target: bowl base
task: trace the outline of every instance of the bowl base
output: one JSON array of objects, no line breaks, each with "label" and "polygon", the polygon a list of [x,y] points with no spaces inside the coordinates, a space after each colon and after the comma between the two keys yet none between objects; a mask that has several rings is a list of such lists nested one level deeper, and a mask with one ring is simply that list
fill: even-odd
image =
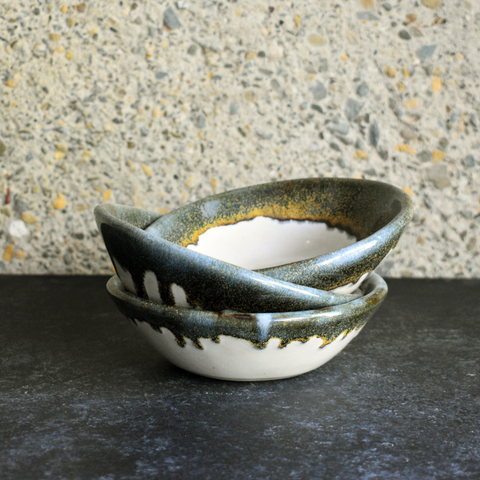
[{"label": "bowl base", "polygon": [[327,362],[345,348],[352,339],[356,337],[363,327],[359,327],[346,335],[342,334],[328,344],[323,346],[324,340],[319,337],[312,337],[305,342],[294,341],[284,347],[279,347],[280,340],[275,338],[271,339],[264,348],[259,348],[244,339],[221,335],[218,342],[207,339],[200,339],[203,348],[199,348],[190,339],[185,339],[185,346],[180,346],[172,332],[165,328],[156,330],[146,322],[134,321],[134,323],[166,360],[180,368],[199,375],[221,380],[236,381],[260,381],[275,380],[294,377],[306,373],[319,367]]}]

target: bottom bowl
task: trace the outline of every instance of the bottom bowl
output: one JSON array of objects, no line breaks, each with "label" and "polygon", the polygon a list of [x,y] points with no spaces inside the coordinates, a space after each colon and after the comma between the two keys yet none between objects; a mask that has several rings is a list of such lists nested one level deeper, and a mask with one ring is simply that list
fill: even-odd
[{"label": "bottom bowl", "polygon": [[120,311],[138,327],[168,361],[181,368],[200,375],[224,380],[245,381],[271,380],[292,377],[318,368],[336,355],[357,335],[385,298],[388,289],[384,280],[378,274],[373,274],[362,287],[363,296],[348,303],[322,309],[296,312],[250,314],[231,312],[213,312],[161,305],[138,297],[126,291],[122,283],[116,275],[107,282],[107,289]]}]

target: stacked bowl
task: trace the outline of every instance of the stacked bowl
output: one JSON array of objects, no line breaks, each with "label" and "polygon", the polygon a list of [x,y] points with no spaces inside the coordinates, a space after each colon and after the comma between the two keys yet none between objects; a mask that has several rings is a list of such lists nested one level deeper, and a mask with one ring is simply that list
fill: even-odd
[{"label": "stacked bowl", "polygon": [[298,375],[319,367],[339,352],[356,336],[384,299],[387,292],[387,285],[373,270],[396,244],[413,214],[412,201],[403,191],[384,183],[352,179],[314,178],[271,183],[234,190],[198,201],[164,215],[127,206],[101,204],[95,210],[96,220],[117,274],[107,284],[108,291],[121,312],[146,335],[164,356],[175,365],[195,373],[215,378],[244,381],[277,379]]}]

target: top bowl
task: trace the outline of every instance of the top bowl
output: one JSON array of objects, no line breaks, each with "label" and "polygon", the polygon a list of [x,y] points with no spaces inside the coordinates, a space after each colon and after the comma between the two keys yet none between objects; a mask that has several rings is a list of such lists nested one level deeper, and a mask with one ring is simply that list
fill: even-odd
[{"label": "top bowl", "polygon": [[95,212],[96,221],[117,274],[128,291],[140,297],[171,306],[197,308],[212,311],[235,310],[242,312],[254,311],[261,312],[295,311],[314,309],[349,302],[359,295],[335,293],[289,283],[266,276],[187,249],[143,230],[158,218],[159,214],[124,206],[104,204],[96,207]]},{"label": "top bowl", "polygon": [[[412,215],[412,202],[404,192],[387,184],[362,180],[320,178],[280,182],[239,189],[202,200],[164,216],[131,207],[102,204],[95,209],[96,220],[117,273],[127,290],[145,299],[149,298],[168,305],[197,307],[210,311],[235,310],[243,312],[271,312],[308,310],[352,301],[351,293],[368,276],[396,243]],[[237,227],[253,227],[246,238],[260,239],[259,243],[243,250],[243,254],[234,256],[245,240],[229,251],[234,254],[230,262],[240,263],[253,251],[261,251],[260,258],[277,249],[272,259],[286,258],[278,247],[285,244],[294,245],[293,254],[312,255],[309,245],[322,244],[321,233],[340,233],[332,248],[337,250],[313,258],[275,267],[267,267],[256,272],[193,250],[200,237],[207,231],[234,232],[227,241],[213,242],[213,255],[236,236]],[[257,220],[266,226],[267,238],[262,238],[256,229]],[[293,232],[293,243],[284,241]],[[338,241],[352,242],[352,237],[356,242],[346,246]],[[272,226],[278,230],[272,235]]]},{"label": "top bowl", "polygon": [[153,222],[146,230],[154,236],[235,265],[257,271],[272,278],[305,286],[344,293],[353,292],[396,244],[413,214],[413,205],[409,196],[401,190],[385,183],[353,179],[315,178],[271,183],[234,190],[206,198],[175,210]]}]

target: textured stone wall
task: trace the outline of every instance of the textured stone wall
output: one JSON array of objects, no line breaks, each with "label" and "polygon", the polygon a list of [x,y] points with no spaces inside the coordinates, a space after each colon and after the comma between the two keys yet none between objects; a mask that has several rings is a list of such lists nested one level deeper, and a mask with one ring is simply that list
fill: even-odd
[{"label": "textured stone wall", "polygon": [[109,273],[112,269],[93,219],[92,210],[99,202],[116,202],[164,212],[213,193],[253,184],[301,177],[334,176],[373,179],[391,183],[410,193],[417,213],[400,243],[381,268],[391,276],[480,276],[479,40],[480,2],[448,0],[375,0],[226,1],[209,1],[111,0],[78,2],[5,0],[0,7],[0,273]]}]

